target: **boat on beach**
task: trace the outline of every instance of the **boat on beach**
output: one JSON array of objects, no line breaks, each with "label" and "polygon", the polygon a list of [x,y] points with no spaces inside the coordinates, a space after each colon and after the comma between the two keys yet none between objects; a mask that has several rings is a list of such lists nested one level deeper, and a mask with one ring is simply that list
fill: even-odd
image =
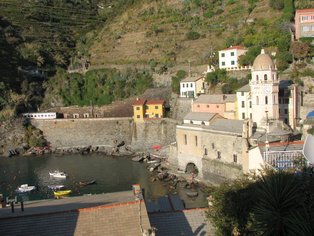
[{"label": "boat on beach", "polygon": [[34,190],[37,188],[34,186],[30,186],[27,184],[23,184],[17,188],[16,192],[23,193],[29,192]]},{"label": "boat on beach", "polygon": [[55,172],[49,172],[49,174],[51,177],[58,178],[63,178],[61,179],[67,178],[67,174],[61,171],[57,170],[53,171]]},{"label": "boat on beach", "polygon": [[63,186],[65,185],[48,185],[48,188],[52,190],[59,190],[65,187]]},{"label": "boat on beach", "polygon": [[59,191],[54,191],[54,195],[57,199],[58,198],[69,195],[72,191],[70,190],[63,190]]},{"label": "boat on beach", "polygon": [[81,181],[78,183],[82,186],[91,185],[96,183],[96,180],[92,180],[90,181]]}]

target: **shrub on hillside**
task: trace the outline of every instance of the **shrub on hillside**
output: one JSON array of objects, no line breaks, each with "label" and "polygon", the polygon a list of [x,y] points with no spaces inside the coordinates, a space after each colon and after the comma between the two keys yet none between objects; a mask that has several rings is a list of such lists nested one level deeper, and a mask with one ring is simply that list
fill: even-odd
[{"label": "shrub on hillside", "polygon": [[195,31],[190,31],[186,34],[186,38],[189,40],[195,40],[199,39],[201,35],[197,32]]}]

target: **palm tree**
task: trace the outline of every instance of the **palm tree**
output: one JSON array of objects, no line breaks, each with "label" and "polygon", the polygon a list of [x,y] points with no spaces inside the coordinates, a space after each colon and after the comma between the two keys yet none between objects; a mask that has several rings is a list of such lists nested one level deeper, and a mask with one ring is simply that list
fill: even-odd
[{"label": "palm tree", "polygon": [[262,233],[262,235],[278,235],[282,236],[289,235],[313,235],[313,225],[311,228],[311,220],[313,223],[313,214],[308,209],[306,192],[307,186],[305,185],[306,181],[303,181],[309,176],[298,176],[294,173],[280,172],[273,172],[261,177],[256,186],[256,191],[257,195],[256,204],[253,210],[255,226],[256,231]]}]

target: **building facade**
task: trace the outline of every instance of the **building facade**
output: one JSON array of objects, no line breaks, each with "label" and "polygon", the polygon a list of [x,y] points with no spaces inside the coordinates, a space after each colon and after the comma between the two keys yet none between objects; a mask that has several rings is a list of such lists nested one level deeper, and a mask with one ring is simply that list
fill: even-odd
[{"label": "building facade", "polygon": [[205,77],[189,77],[187,78],[186,78],[181,81],[180,82],[180,97],[191,98],[196,98],[199,94],[203,94],[205,91]]},{"label": "building facade", "polygon": [[200,95],[196,100],[192,102],[192,111],[195,112],[201,112],[216,113],[224,117],[225,118],[232,119],[236,119],[236,95],[232,94],[215,94],[211,95]]},{"label": "building facade", "polygon": [[141,99],[137,99],[137,100],[133,102],[133,120],[137,122],[144,121],[144,119],[161,118],[163,118],[165,114],[165,101],[163,100],[151,100]]},{"label": "building facade", "polygon": [[307,9],[297,10],[295,14],[295,37],[298,41],[299,38],[306,37],[314,37],[314,8],[310,8],[312,9]]},{"label": "building facade", "polygon": [[241,120],[248,119],[252,119],[252,106],[251,93],[249,84],[248,84],[237,90],[236,94],[237,100],[237,119]]},{"label": "building facade", "polygon": [[239,64],[238,60],[240,56],[245,54],[247,51],[247,49],[241,46],[232,46],[228,48],[220,51],[219,52],[219,68],[221,69],[232,70],[249,69],[247,68],[242,68]]}]

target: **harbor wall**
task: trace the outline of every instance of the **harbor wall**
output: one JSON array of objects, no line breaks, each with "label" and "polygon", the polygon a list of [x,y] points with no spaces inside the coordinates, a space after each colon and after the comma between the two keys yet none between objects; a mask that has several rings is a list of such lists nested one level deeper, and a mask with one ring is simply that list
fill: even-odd
[{"label": "harbor wall", "polygon": [[32,120],[30,121],[34,126],[42,131],[45,138],[51,144],[52,148],[76,147],[97,146],[104,146],[113,147],[122,141],[134,151],[148,151],[152,146],[157,145],[166,146],[175,141],[175,130],[177,121],[170,119],[147,120],[147,121],[139,123],[135,123],[132,118],[126,117],[128,118],[109,118],[77,119]]}]

